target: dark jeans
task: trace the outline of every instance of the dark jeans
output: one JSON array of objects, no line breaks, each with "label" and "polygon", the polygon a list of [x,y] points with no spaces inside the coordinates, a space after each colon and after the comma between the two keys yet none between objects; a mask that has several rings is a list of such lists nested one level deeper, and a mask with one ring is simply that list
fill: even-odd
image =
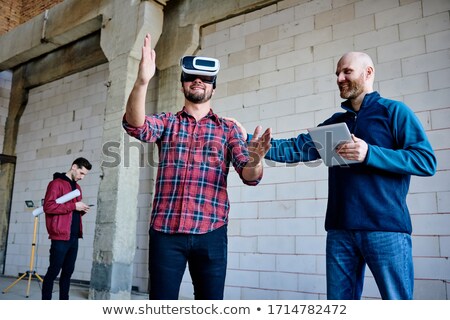
[{"label": "dark jeans", "polygon": [[42,290],[42,300],[52,300],[53,283],[61,270],[59,282],[59,300],[69,300],[69,294],[70,282],[74,269],[77,256],[78,246],[78,238],[72,238],[68,241],[58,240],[51,240],[50,255],[49,259],[50,263],[46,275],[44,276]]},{"label": "dark jeans", "polygon": [[190,234],[168,234],[150,229],[149,254],[150,291],[149,298],[156,300],[176,300],[179,296],[179,290],[186,267],[186,263],[188,263],[194,289],[194,296],[196,300],[222,300],[223,296],[225,281],[227,262],[227,227],[224,226],[209,233],[196,235]]}]

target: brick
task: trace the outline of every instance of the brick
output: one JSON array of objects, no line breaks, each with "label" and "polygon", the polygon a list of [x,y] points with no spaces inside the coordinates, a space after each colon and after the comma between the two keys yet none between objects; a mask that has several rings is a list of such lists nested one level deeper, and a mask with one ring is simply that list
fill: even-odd
[{"label": "brick", "polygon": [[232,39],[244,36],[258,32],[261,30],[260,24],[260,20],[250,20],[252,21],[247,21],[241,24],[234,26],[230,28],[230,38]]},{"label": "brick", "polygon": [[297,282],[297,275],[292,273],[270,272],[270,277],[268,272],[260,277],[260,287],[266,289],[270,288],[274,289],[285,290],[296,291],[298,283]]},{"label": "brick", "polygon": [[319,255],[323,255],[326,251],[326,236],[322,235],[303,236],[296,236],[296,253],[302,255],[313,255],[311,256]]},{"label": "brick", "polygon": [[355,50],[360,51],[364,51],[369,48],[373,48],[377,47],[381,45],[385,45],[399,41],[399,35],[397,26],[392,26],[394,27],[389,27],[381,29],[377,29],[366,33],[359,34],[355,36]]},{"label": "brick", "polygon": [[441,280],[419,279],[416,278],[414,282],[414,300],[447,300],[447,292],[448,288],[446,286],[446,282]]},{"label": "brick", "polygon": [[[431,112],[431,118],[432,128],[435,129],[446,129],[448,126],[450,122],[450,109],[439,109],[441,110],[436,110]],[[450,81],[450,76],[449,79]]]},{"label": "brick", "polygon": [[415,257],[414,262],[414,269],[415,277],[420,279],[442,279],[440,280],[450,279],[450,260],[445,258],[429,258]]},{"label": "brick", "polygon": [[450,3],[446,0],[429,0],[425,1],[422,1],[423,10],[423,14],[424,16],[428,16],[433,15],[437,13],[445,12],[450,10]]},{"label": "brick", "polygon": [[333,40],[335,40],[349,37],[350,36],[359,34],[375,30],[374,20],[374,16],[365,16],[363,17],[333,25]]},{"label": "brick", "polygon": [[292,171],[291,168],[279,167],[269,167],[264,169],[264,175],[263,179],[265,180],[260,183],[267,184],[271,184],[284,183],[293,182],[295,181],[295,177],[296,176],[292,175]]},{"label": "brick", "polygon": [[305,49],[298,50],[287,52],[289,53],[279,54],[277,57],[277,68],[282,69],[286,68],[290,68],[297,65],[305,64],[313,62],[313,53],[310,47]]},{"label": "brick", "polygon": [[448,231],[450,227],[450,214],[427,214],[423,215],[412,215],[413,231],[414,235],[432,236],[436,236],[440,235],[444,236],[448,235]]},{"label": "brick", "polygon": [[440,89],[442,90],[437,90],[421,92],[416,94],[412,94],[405,96],[404,101],[407,105],[411,106],[412,109],[416,112],[426,110],[430,110],[439,109],[443,108],[448,107],[448,89]]},{"label": "brick", "polygon": [[270,58],[263,59],[248,63],[244,65],[244,76],[247,77],[266,73],[270,72],[274,72],[276,69],[276,57],[268,57]]},{"label": "brick", "polygon": [[356,3],[355,4],[355,16],[358,17],[365,16],[391,9],[395,8],[398,6],[397,1],[385,0],[379,0],[375,1],[369,0],[364,0]]},{"label": "brick", "polygon": [[270,202],[261,202],[257,205],[259,206],[258,214],[260,218],[279,218],[296,217],[296,211],[295,201],[272,201]]},{"label": "brick", "polygon": [[302,200],[297,200],[296,203],[296,212],[298,217],[325,217],[326,210],[327,206],[327,200],[325,199],[306,199]]},{"label": "brick", "polygon": [[[448,138],[449,137],[450,129],[446,128],[447,129],[435,130],[431,131],[427,133],[429,139],[431,144],[432,145],[434,150],[446,149],[450,149],[450,142]],[[446,172],[442,172],[443,175]]]},{"label": "brick", "polygon": [[226,69],[227,70],[231,67],[232,67],[245,64],[255,61],[259,60],[259,48],[255,47],[252,47],[239,52],[233,53],[228,56],[228,65]]},{"label": "brick", "polygon": [[314,21],[313,17],[305,17],[305,18],[287,23],[284,24],[279,27],[279,38],[282,39],[291,37],[295,37],[299,35],[308,33],[314,30]]},{"label": "brick", "polygon": [[443,192],[439,192],[437,193],[437,197],[438,213],[449,213],[450,211],[450,191],[447,191]]},{"label": "brick", "polygon": [[375,25],[377,29],[381,29],[390,26],[395,25],[417,19],[420,19],[422,16],[422,9],[421,2],[413,2],[413,3],[398,7],[394,8],[389,8],[388,10],[384,10],[380,12],[375,12]]},{"label": "brick", "polygon": [[260,111],[260,118],[263,119],[270,118],[278,116],[291,115],[295,113],[295,100],[291,99],[287,99],[289,100],[282,100],[275,102],[262,105],[261,104]]},{"label": "brick", "polygon": [[235,38],[237,39],[233,39],[219,43],[216,47],[216,52],[218,56],[226,55],[235,52],[241,51],[246,47],[244,38]]},{"label": "brick", "polygon": [[[276,119],[277,121],[277,127],[282,128],[278,132],[292,131],[309,128],[314,120],[314,114],[312,113],[308,113],[306,114],[299,114],[289,115],[284,117],[280,117]],[[293,138],[296,134],[292,134]]]},{"label": "brick", "polygon": [[263,74],[260,77],[260,87],[263,88],[280,85],[292,82],[294,79],[294,70],[292,69],[284,69],[282,70],[276,71]]},{"label": "brick", "polygon": [[248,236],[242,237],[235,235],[231,235],[233,236],[229,236],[229,251],[231,252],[246,253],[244,252],[252,253],[257,251],[257,243],[258,239],[257,236]]},{"label": "brick", "polygon": [[260,88],[260,84],[259,77],[257,76],[252,76],[254,77],[250,77],[241,79],[237,79],[229,82],[227,90],[228,94],[233,95],[241,94],[245,92],[254,91],[258,90]]},{"label": "brick", "polygon": [[355,19],[355,10],[353,4],[349,4],[344,6],[338,7],[328,11],[320,13],[315,16],[315,24],[316,30],[327,26],[330,26]]},{"label": "brick", "polygon": [[246,187],[241,189],[241,197],[242,201],[263,201],[274,200],[275,198],[276,187],[273,185],[260,185],[256,187],[250,187],[246,186]]},{"label": "brick", "polygon": [[275,256],[269,254],[247,253],[241,253],[239,259],[240,263],[239,266],[242,270],[265,271],[270,271],[275,270]]},{"label": "brick", "polygon": [[233,204],[230,209],[230,216],[234,219],[253,219],[257,218],[258,214],[258,205],[256,202],[244,203],[240,202],[242,203],[233,203]]},{"label": "brick", "polygon": [[316,259],[314,255],[308,255],[303,254],[299,255],[277,255],[276,260],[276,271],[284,272],[301,273],[314,273],[317,271],[316,264]]},{"label": "brick", "polygon": [[301,4],[295,7],[295,17],[296,19],[300,19],[308,16],[320,14],[322,12],[324,12],[328,11],[332,9],[332,1],[330,0],[315,0],[305,3]]},{"label": "brick", "polygon": [[252,34],[247,35],[245,38],[245,48],[251,48],[249,47],[259,46],[263,44],[270,43],[277,40],[278,38],[278,29],[279,28],[275,27],[274,28],[263,30],[259,32]]},{"label": "brick", "polygon": [[228,269],[227,271],[226,284],[230,286],[247,287],[254,287],[258,288],[259,286],[259,281],[260,277],[258,272],[250,271],[245,271],[232,269]]},{"label": "brick", "polygon": [[450,19],[447,11],[443,13],[420,19],[412,21],[399,24],[400,36],[400,40],[410,39],[411,38],[446,30],[448,30],[450,23]]},{"label": "brick", "polygon": [[381,63],[403,58],[411,57],[425,53],[425,43],[424,39],[419,37],[420,38],[415,38],[381,46],[377,48],[378,56],[378,63]]},{"label": "brick", "polygon": [[262,44],[260,50],[260,57],[263,58],[280,55],[284,53],[291,52],[294,48],[294,40],[295,39],[292,37],[287,38],[265,44]]},{"label": "brick", "polygon": [[300,97],[305,97],[310,95],[314,93],[313,86],[313,81],[308,79],[303,81],[297,81],[281,85],[276,87],[276,95],[281,98],[286,99]]},{"label": "brick", "polygon": [[384,96],[389,97],[393,97],[398,95],[402,95],[413,94],[419,92],[427,91],[428,87],[428,79],[426,74],[422,73],[423,74],[414,75],[406,77],[390,80],[382,81],[379,83],[380,89]]},{"label": "brick", "polygon": [[276,186],[277,192],[277,199],[281,200],[298,199],[309,199],[315,197],[315,188],[313,182],[299,182],[295,183],[291,183]]},{"label": "brick", "polygon": [[326,27],[318,30],[313,30],[310,32],[303,33],[295,36],[295,49],[297,50],[303,48],[307,48],[318,44],[322,44],[332,40],[332,27]]},{"label": "brick", "polygon": [[440,238],[439,236],[439,240],[441,251],[441,256],[444,257],[450,257],[450,236],[441,236]]},{"label": "brick", "polygon": [[299,290],[305,292],[326,293],[326,277],[325,275],[313,274],[299,274],[298,279],[298,286]]},{"label": "brick", "polygon": [[327,109],[335,105],[334,100],[334,92],[323,92],[325,93],[318,94],[302,97],[297,98],[295,102],[296,108],[296,113],[298,113],[315,110]]},{"label": "brick", "polygon": [[315,45],[314,52],[314,61],[318,61],[329,58],[337,57],[341,57],[345,53],[354,50],[354,43],[352,37],[346,37],[346,38],[335,40],[333,37],[333,41],[322,43]]},{"label": "brick", "polygon": [[450,30],[446,30],[444,31],[431,34],[425,36],[426,42],[426,48],[427,52],[431,52],[440,50],[449,49],[450,47]]},{"label": "brick", "polygon": [[265,16],[261,17],[260,21],[261,30],[272,28],[276,26],[280,26],[293,21],[294,19],[294,13],[295,15],[294,9],[290,8],[282,10],[281,10]]},{"label": "brick", "polygon": [[416,235],[412,237],[413,257],[419,256],[426,257],[440,257],[439,237],[430,236],[419,236]]}]

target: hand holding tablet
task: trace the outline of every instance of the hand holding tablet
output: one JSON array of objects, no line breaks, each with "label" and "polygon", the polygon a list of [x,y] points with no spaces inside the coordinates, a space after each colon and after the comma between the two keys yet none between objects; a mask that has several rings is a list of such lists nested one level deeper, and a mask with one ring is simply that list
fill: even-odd
[{"label": "hand holding tablet", "polygon": [[308,131],[323,161],[326,166],[347,165],[353,163],[357,163],[360,161],[354,160],[349,160],[342,157],[336,152],[336,148],[343,143],[352,141],[351,135],[346,123],[338,123],[334,124],[316,127],[308,129]]}]

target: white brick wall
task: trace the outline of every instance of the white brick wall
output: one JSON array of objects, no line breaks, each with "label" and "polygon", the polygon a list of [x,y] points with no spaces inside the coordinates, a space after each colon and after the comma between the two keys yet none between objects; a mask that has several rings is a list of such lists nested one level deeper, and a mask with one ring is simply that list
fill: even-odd
[{"label": "white brick wall", "polygon": [[[253,108],[237,108],[226,94],[215,98],[214,103],[220,106],[220,114],[235,117],[243,123],[250,133],[257,124],[272,127],[275,137],[293,137],[307,128],[316,125],[337,110],[341,100],[336,89],[334,72],[337,59],[346,51],[359,50],[368,52],[374,60],[376,67],[376,87],[383,96],[404,101],[416,112],[423,123],[439,161],[439,170],[433,178],[413,177],[408,201],[414,226],[414,258],[417,282],[416,299],[449,299],[446,286],[450,279],[448,260],[450,241],[450,214],[448,165],[450,156],[448,140],[450,121],[449,111],[450,91],[450,43],[449,2],[443,0],[421,1],[407,1],[403,6],[394,0],[330,1],[282,1],[277,5],[280,11],[269,11],[264,15],[253,14],[245,18],[245,25],[253,26],[240,33],[233,30],[243,30],[244,25],[235,25],[229,29],[236,43],[242,43],[239,38],[245,39],[246,47],[241,52],[259,47],[259,60],[243,61],[245,77],[259,78],[259,87],[238,92],[249,98],[244,104]],[[226,298],[234,299],[296,298],[313,299],[325,298],[325,232],[323,228],[327,193],[327,172],[323,165],[299,165],[291,167],[270,164],[260,185],[255,188],[243,186],[237,177],[230,176],[231,216],[230,250],[233,256],[233,263],[227,276]],[[379,298],[378,290],[369,270],[363,296],[370,298]],[[238,67],[240,51],[233,51],[233,68]],[[217,88],[227,87],[227,81],[221,77]],[[220,48],[218,43],[205,48],[211,52]],[[209,38],[215,38],[214,26],[210,26]],[[221,28],[216,37],[228,32]],[[228,74],[228,68],[224,67],[221,73]],[[227,61],[228,57],[221,54],[221,60]],[[243,213],[244,209],[257,212]]]}]

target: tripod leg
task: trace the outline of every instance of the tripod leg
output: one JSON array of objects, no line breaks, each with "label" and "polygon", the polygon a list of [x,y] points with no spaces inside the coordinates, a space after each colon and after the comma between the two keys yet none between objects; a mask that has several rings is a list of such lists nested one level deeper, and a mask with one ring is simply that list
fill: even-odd
[{"label": "tripod leg", "polygon": [[43,281],[43,280],[41,276],[37,273],[35,273],[35,275],[42,283]]},{"label": "tripod leg", "polygon": [[25,273],[13,282],[12,284],[2,291],[2,293],[5,293],[11,288],[15,285],[21,280],[29,273],[27,272]]},{"label": "tripod leg", "polygon": [[26,294],[26,298],[28,298],[29,297],[30,285],[32,277],[32,272],[30,271],[29,273],[27,287]]},{"label": "tripod leg", "polygon": [[43,279],[34,271],[32,272],[30,272],[29,275],[27,287],[26,298],[30,297],[29,296],[31,280],[32,280],[32,276],[34,276],[39,280],[42,282],[43,282]]}]

